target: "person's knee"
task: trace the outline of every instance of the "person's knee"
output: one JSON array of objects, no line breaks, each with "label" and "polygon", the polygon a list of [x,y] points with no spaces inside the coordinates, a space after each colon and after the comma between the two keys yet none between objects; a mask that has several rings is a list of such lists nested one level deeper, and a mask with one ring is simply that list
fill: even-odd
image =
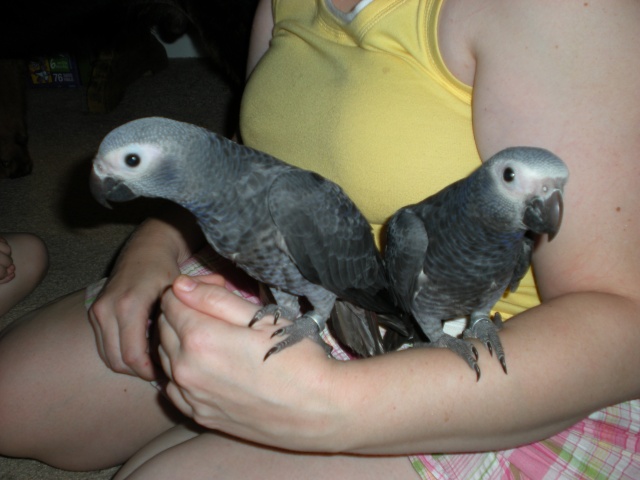
[{"label": "person's knee", "polygon": [[35,287],[44,277],[48,268],[49,262],[49,257],[46,245],[41,238],[33,234],[16,234],[16,240],[12,246],[16,263],[16,268],[20,275],[24,275],[26,281]]},{"label": "person's knee", "polygon": [[48,254],[46,245],[39,237],[28,233],[1,234],[11,248],[11,259],[15,267],[15,275],[13,279],[0,285],[0,316],[7,312],[27,295],[35,289],[45,276],[48,266]]}]

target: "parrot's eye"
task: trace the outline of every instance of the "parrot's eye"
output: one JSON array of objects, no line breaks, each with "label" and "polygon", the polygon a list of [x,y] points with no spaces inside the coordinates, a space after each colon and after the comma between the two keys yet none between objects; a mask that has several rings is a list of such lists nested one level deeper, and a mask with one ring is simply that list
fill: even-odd
[{"label": "parrot's eye", "polygon": [[515,179],[515,173],[513,169],[509,167],[507,167],[503,172],[503,178],[506,182],[510,183],[511,182]]},{"label": "parrot's eye", "polygon": [[128,154],[125,158],[125,162],[127,166],[132,167],[137,167],[140,163],[140,158],[138,155],[134,154]]}]

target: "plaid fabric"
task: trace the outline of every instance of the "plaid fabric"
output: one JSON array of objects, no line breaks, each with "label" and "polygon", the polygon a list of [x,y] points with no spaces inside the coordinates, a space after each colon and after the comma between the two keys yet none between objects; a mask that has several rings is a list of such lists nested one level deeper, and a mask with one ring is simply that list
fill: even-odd
[{"label": "plaid fabric", "polygon": [[205,247],[192,257],[183,263],[180,267],[181,272],[187,275],[194,276],[210,274],[215,272],[223,276],[226,281],[225,285],[228,290],[256,304],[261,304],[260,295],[260,290],[257,282],[232,264],[233,263],[217,254],[211,247]]},{"label": "plaid fabric", "polygon": [[[508,479],[525,480],[586,479],[592,480],[619,479],[640,480],[640,399],[599,410],[566,430],[546,440],[517,448],[503,451],[472,454],[415,455],[408,457],[420,478],[427,480],[472,480],[476,479],[489,480]],[[227,289],[257,304],[261,304],[259,289],[255,282],[209,248],[205,248],[181,266],[181,271],[188,275],[201,275],[217,272],[227,279]],[[346,362],[352,358],[339,346],[326,327],[321,334],[326,343],[332,346],[332,357]],[[104,283],[104,279],[87,288],[86,303],[87,309],[98,295]],[[156,388],[162,389],[162,382],[152,382]]]},{"label": "plaid fabric", "polygon": [[504,451],[474,454],[438,455],[417,455],[409,458],[422,479],[531,479],[535,480],[570,479],[640,479],[640,443],[638,434],[640,423],[640,400],[636,400],[609,407],[595,413],[568,429],[546,440],[521,447]]}]

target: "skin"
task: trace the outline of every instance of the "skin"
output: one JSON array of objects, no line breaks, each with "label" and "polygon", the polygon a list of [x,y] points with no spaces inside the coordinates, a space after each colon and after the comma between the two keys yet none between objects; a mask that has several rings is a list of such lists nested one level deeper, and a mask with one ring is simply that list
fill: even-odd
[{"label": "skin", "polygon": [[[113,465],[132,457],[117,478],[210,478],[215,473],[224,478],[300,476],[366,478],[416,478],[405,457],[361,455],[419,452],[455,452],[507,448],[549,437],[604,406],[639,397],[640,339],[639,250],[640,228],[631,213],[640,200],[640,167],[635,159],[640,147],[639,123],[640,61],[634,51],[640,4],[629,0],[554,1],[494,0],[447,0],[441,17],[440,44],[447,66],[462,82],[474,86],[473,125],[479,152],[484,159],[506,146],[519,144],[546,147],[565,160],[572,175],[565,192],[565,214],[561,231],[552,242],[542,242],[534,255],[534,267],[543,304],[511,319],[500,337],[509,356],[509,375],[479,345],[482,380],[476,384],[473,373],[450,352],[438,349],[411,350],[347,364],[327,359],[318,345],[305,341],[262,362],[274,327],[266,320],[249,330],[245,325],[256,307],[224,290],[218,277],[201,278],[194,286],[182,276],[168,289],[177,275],[177,264],[203,241],[190,220],[150,220],[140,228],[120,257],[108,285],[86,320],[80,292],[26,318],[0,341],[0,391],[14,393],[0,398],[0,454],[33,457],[66,468],[96,468]],[[152,303],[162,295],[160,325],[162,365],[172,380],[166,390],[176,409],[162,403],[143,379],[154,376],[143,336]],[[253,32],[249,71],[267,48],[271,27],[268,1],[262,1]],[[184,419],[189,417],[210,430],[200,431]],[[346,12],[357,2],[334,2]],[[212,432],[220,429],[248,443]],[[288,453],[277,448],[317,453]],[[49,391],[46,401],[37,392]]]},{"label": "skin", "polygon": [[6,313],[37,286],[45,275],[48,265],[48,255],[46,247],[42,241],[34,235],[19,233],[9,233],[0,235],[0,317]]}]

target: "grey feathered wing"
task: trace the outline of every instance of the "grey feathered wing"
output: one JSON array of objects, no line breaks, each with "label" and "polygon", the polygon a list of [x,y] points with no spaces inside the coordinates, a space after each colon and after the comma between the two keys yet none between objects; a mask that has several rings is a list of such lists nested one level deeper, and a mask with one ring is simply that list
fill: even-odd
[{"label": "grey feathered wing", "polygon": [[522,246],[521,252],[515,267],[513,275],[508,287],[511,292],[515,292],[517,289],[521,280],[524,276],[530,267],[534,241],[531,237],[525,236]]},{"label": "grey feathered wing", "polygon": [[[331,315],[332,331],[341,343],[360,356],[370,356],[384,353],[379,326],[398,330],[404,338],[408,335],[408,319],[403,316],[396,317],[394,313],[399,313],[389,287],[383,262],[373,240],[370,226],[356,206],[337,185],[310,171],[293,170],[281,175],[274,181],[269,194],[269,208],[273,220],[283,238],[290,255],[303,276],[309,281],[320,285],[336,294],[339,298]],[[383,316],[372,312],[383,312],[389,314]]]},{"label": "grey feathered wing", "polygon": [[412,312],[412,299],[416,295],[418,287],[418,278],[423,267],[429,242],[428,235],[423,221],[409,209],[399,211],[389,222],[385,259],[391,282],[394,286],[398,302],[408,312]]},{"label": "grey feathered wing", "polygon": [[342,298],[374,311],[391,312],[395,310],[381,258],[375,246],[370,226],[354,204],[337,185],[310,171],[292,170],[281,175],[273,182],[269,194],[269,209],[274,222],[283,238],[293,260],[303,276],[309,281],[323,286]]}]

